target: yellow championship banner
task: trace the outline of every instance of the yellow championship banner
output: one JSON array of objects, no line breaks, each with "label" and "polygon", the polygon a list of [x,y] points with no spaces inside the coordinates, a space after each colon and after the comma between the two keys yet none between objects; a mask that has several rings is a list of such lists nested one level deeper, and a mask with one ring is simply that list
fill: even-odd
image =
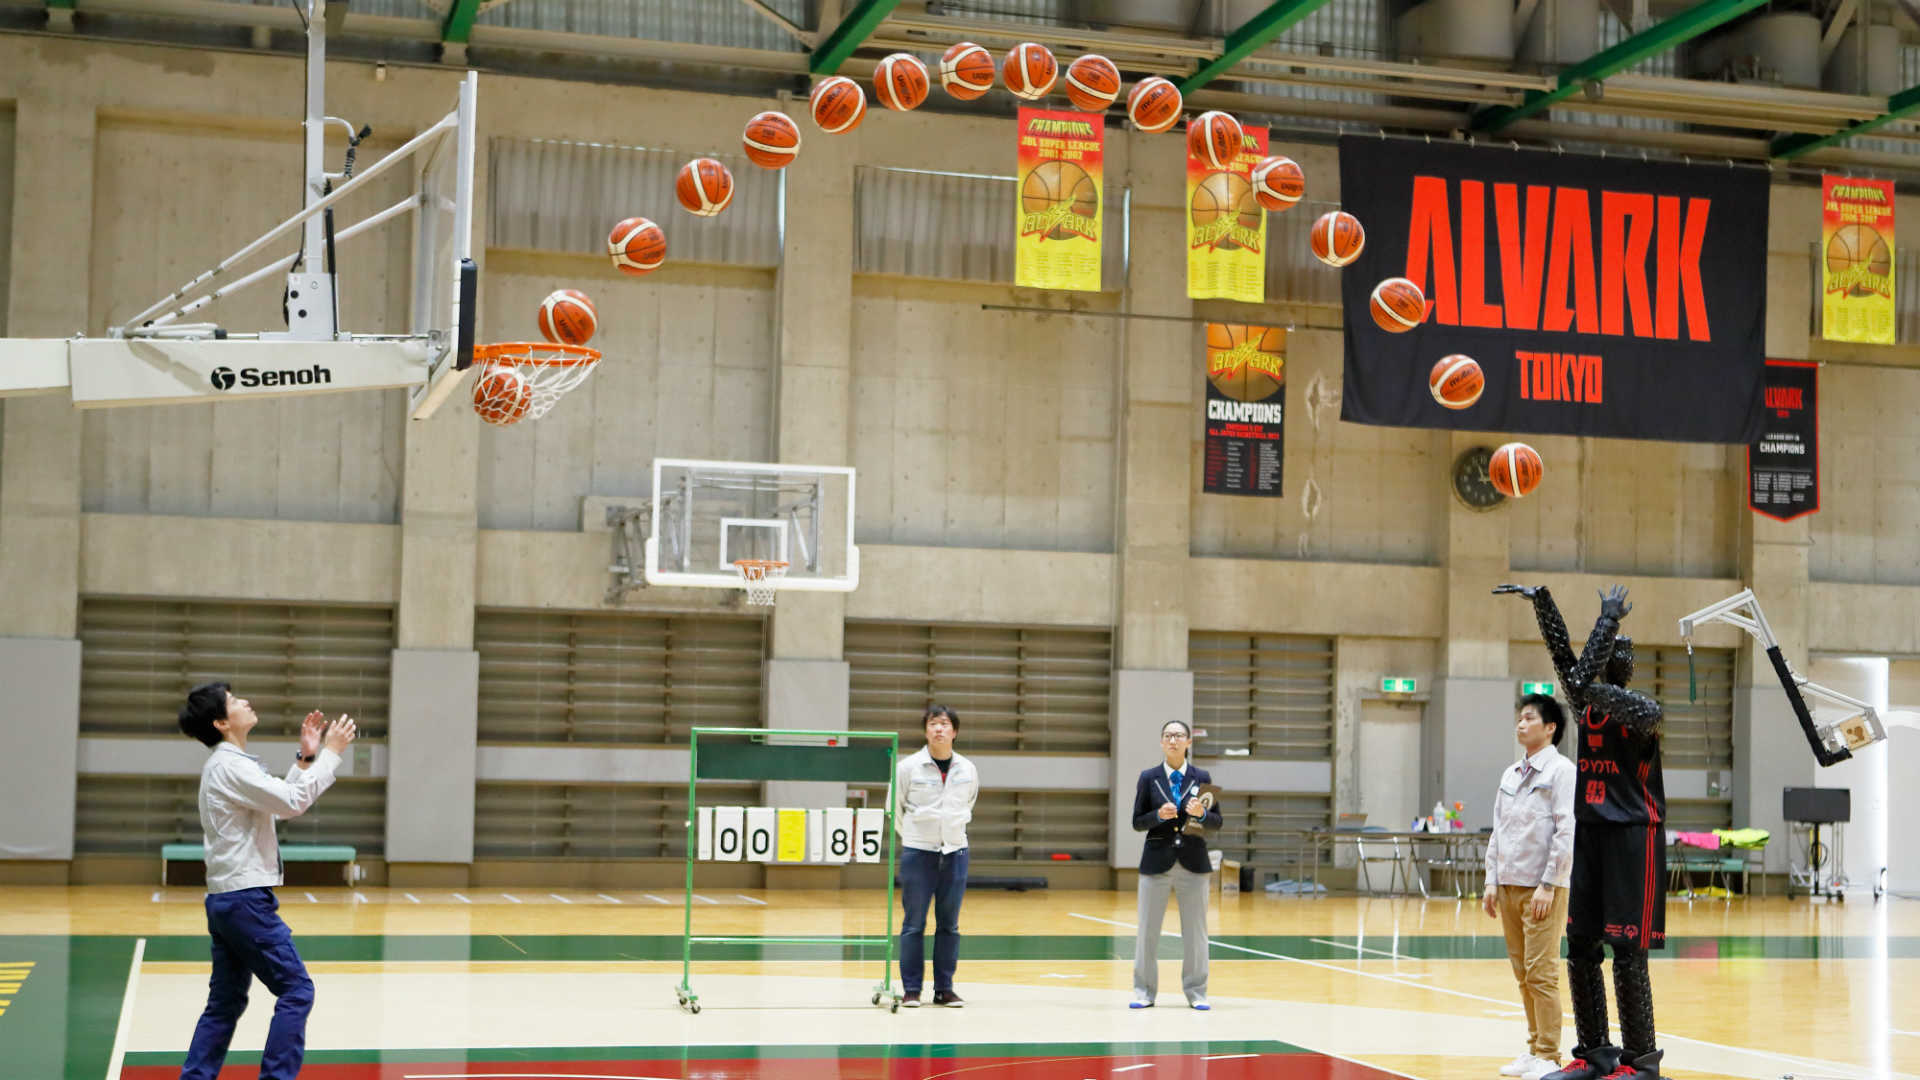
[{"label": "yellow championship banner", "polygon": [[1227,299],[1255,303],[1265,302],[1266,214],[1255,199],[1250,178],[1252,168],[1267,154],[1268,129],[1249,125],[1244,128],[1241,153],[1230,170],[1214,173],[1190,149],[1187,157],[1188,241],[1188,297],[1196,299]]},{"label": "yellow championship banner", "polygon": [[1822,335],[1825,340],[1894,345],[1896,327],[1894,193],[1892,181],[1858,179],[1828,175],[1823,177],[1822,288]]},{"label": "yellow championship banner", "polygon": [[1099,117],[1080,112],[1060,112],[1020,108],[1018,118],[1015,269],[1017,286],[1099,292],[1102,264],[1103,125]]}]

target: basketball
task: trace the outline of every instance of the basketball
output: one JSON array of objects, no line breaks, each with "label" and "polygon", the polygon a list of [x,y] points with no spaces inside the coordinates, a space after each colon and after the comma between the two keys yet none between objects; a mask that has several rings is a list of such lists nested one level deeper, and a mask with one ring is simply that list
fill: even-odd
[{"label": "basketball", "polygon": [[1065,93],[1071,103],[1078,109],[1091,112],[1105,111],[1116,100],[1121,83],[1119,71],[1113,63],[1103,56],[1088,54],[1078,58],[1068,67],[1065,77]]},{"label": "basketball", "polygon": [[513,424],[524,418],[533,400],[532,388],[519,370],[509,365],[493,364],[481,372],[474,385],[473,404],[475,412],[487,423],[503,426]]},{"label": "basketball", "polygon": [[1046,96],[1054,85],[1058,74],[1057,62],[1050,50],[1039,44],[1028,42],[1015,46],[1007,55],[1002,70],[1003,80],[1008,89],[1018,97],[1027,100],[1037,100]]},{"label": "basketball", "polygon": [[750,119],[743,132],[743,146],[746,156],[756,164],[769,169],[783,168],[792,162],[797,155],[801,140],[798,128],[791,118],[778,111],[764,111]]},{"label": "basketball", "polygon": [[1355,260],[1362,251],[1365,241],[1364,229],[1358,219],[1347,212],[1335,210],[1324,214],[1316,220],[1310,232],[1310,247],[1316,258],[1330,266],[1343,267]]},{"label": "basketball", "polygon": [[1255,197],[1263,208],[1270,211],[1284,211],[1295,205],[1304,194],[1304,177],[1301,169],[1292,159],[1282,156],[1272,156],[1264,159],[1253,168],[1251,178]]},{"label": "basketball", "polygon": [[[1254,229],[1259,227],[1261,213],[1248,180],[1236,173],[1216,172],[1205,177],[1196,187],[1190,205],[1190,219],[1195,226],[1205,226],[1228,214],[1237,215],[1236,225]],[[1229,236],[1219,240],[1215,246],[1222,249],[1237,250],[1240,244]]]},{"label": "basketball", "polygon": [[930,86],[929,75],[923,63],[910,53],[892,53],[881,60],[875,70],[874,79],[875,98],[886,108],[896,111],[907,111],[915,108],[926,99]]},{"label": "basketball", "polygon": [[1510,498],[1524,497],[1536,489],[1543,475],[1543,463],[1538,453],[1526,444],[1515,442],[1502,445],[1494,451],[1489,467],[1489,479],[1497,491]]},{"label": "basketball", "polygon": [[1243,139],[1242,127],[1235,118],[1225,112],[1208,111],[1193,119],[1188,128],[1188,151],[1211,171],[1230,170],[1239,156]]},{"label": "basketball", "polygon": [[1165,78],[1154,76],[1140,81],[1128,95],[1127,107],[1129,118],[1139,130],[1148,133],[1159,133],[1169,130],[1179,120],[1183,107],[1182,95],[1177,86]]},{"label": "basketball", "polygon": [[[1276,372],[1262,371],[1250,365],[1226,366],[1225,356],[1251,341],[1259,351],[1272,354],[1278,359],[1285,353],[1285,331],[1276,328],[1254,327],[1210,323],[1206,326],[1208,377],[1213,386],[1228,398],[1238,401],[1265,401],[1283,386],[1284,365]],[[1248,330],[1255,332],[1250,340]]]},{"label": "basketball", "polygon": [[712,158],[696,158],[682,167],[676,179],[676,196],[683,208],[697,216],[716,216],[728,206],[734,193],[734,182],[730,172],[724,164]]},{"label": "basketball", "polygon": [[609,254],[615,267],[625,273],[636,275],[648,273],[662,265],[666,252],[666,242],[663,230],[655,223],[643,217],[632,217],[619,222],[611,231],[608,244]]},{"label": "basketball", "polygon": [[[1023,181],[1021,193],[1022,213],[1040,213],[1064,202],[1070,203],[1074,214],[1090,218],[1099,208],[1099,193],[1091,176],[1078,165],[1070,162],[1048,161],[1035,168]],[[1062,226],[1056,226],[1045,234],[1047,239],[1065,239],[1075,235]]]},{"label": "basketball", "polygon": [[1425,298],[1419,287],[1405,277],[1390,277],[1377,284],[1371,294],[1370,309],[1373,320],[1382,329],[1392,333],[1403,333],[1413,329],[1423,322],[1426,314]]},{"label": "basketball", "polygon": [[860,125],[867,107],[865,93],[857,82],[845,76],[833,76],[816,84],[810,95],[810,108],[812,117],[817,127],[827,134],[839,134],[854,130]]},{"label": "basketball", "polygon": [[[1877,275],[1888,275],[1891,265],[1890,251],[1885,239],[1873,227],[1863,224],[1850,224],[1841,227],[1827,243],[1824,255],[1827,270],[1832,274],[1838,274],[1863,265],[1868,272]],[[1848,288],[1848,296],[1866,296],[1874,292],[1863,283]]]},{"label": "basketball", "polygon": [[990,91],[994,83],[995,65],[991,53],[983,47],[972,42],[960,42],[948,48],[943,55],[940,65],[941,84],[948,94],[958,100],[975,100]]},{"label": "basketball", "polygon": [[1472,406],[1480,397],[1485,387],[1484,373],[1475,360],[1459,353],[1441,358],[1431,369],[1429,381],[1431,393],[1436,402],[1449,409],[1460,410]]},{"label": "basketball", "polygon": [[584,346],[593,336],[597,329],[597,311],[589,297],[576,289],[559,289],[548,295],[541,303],[537,317],[540,332],[550,343]]}]

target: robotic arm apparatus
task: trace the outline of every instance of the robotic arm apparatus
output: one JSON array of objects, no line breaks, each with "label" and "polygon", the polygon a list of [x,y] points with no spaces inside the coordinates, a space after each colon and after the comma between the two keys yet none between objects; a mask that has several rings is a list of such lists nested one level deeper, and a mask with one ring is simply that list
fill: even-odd
[{"label": "robotic arm apparatus", "polygon": [[[1719,621],[1746,631],[1763,645],[1816,759],[1823,768],[1851,758],[1853,752],[1888,738],[1882,720],[1869,704],[1811,682],[1793,671],[1787,662],[1751,588],[1679,619],[1679,631],[1692,657],[1692,635],[1697,626]],[[1815,721],[1804,697],[1809,695],[1828,704],[1852,710],[1853,715],[1835,723],[1821,725]]]}]

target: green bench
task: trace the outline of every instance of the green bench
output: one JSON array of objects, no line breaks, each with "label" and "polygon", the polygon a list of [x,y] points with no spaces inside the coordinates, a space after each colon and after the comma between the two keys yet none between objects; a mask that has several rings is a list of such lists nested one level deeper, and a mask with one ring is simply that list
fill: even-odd
[{"label": "green bench", "polygon": [[1721,886],[1732,893],[1732,875],[1738,874],[1741,882],[1740,892],[1745,895],[1749,890],[1749,875],[1753,865],[1743,849],[1738,856],[1722,856],[1698,849],[1682,855],[1679,850],[1669,850],[1669,892],[1683,892],[1689,901],[1696,895],[1692,882],[1692,874],[1704,872],[1707,876],[1706,887],[1713,887],[1717,878]]},{"label": "green bench", "polygon": [[[345,884],[351,886],[364,876],[364,870],[358,865],[356,848],[346,845],[312,845],[290,844],[279,847],[282,863],[342,863]],[[205,849],[203,844],[169,843],[162,847],[162,885],[168,884],[168,868],[175,862],[204,863]]]}]

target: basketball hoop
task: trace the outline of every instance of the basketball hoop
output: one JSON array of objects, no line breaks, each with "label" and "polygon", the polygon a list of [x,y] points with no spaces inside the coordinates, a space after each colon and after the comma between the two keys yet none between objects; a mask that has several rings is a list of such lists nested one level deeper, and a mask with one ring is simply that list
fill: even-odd
[{"label": "basketball hoop", "polygon": [[743,559],[734,560],[732,564],[738,573],[750,606],[774,606],[780,580],[784,578],[789,564],[783,561]]},{"label": "basketball hoop", "polygon": [[560,397],[582,384],[602,357],[598,350],[583,346],[546,343],[517,342],[475,346],[473,365],[477,372],[473,393],[473,407],[487,422],[504,425],[524,419],[539,419],[552,409]]}]

